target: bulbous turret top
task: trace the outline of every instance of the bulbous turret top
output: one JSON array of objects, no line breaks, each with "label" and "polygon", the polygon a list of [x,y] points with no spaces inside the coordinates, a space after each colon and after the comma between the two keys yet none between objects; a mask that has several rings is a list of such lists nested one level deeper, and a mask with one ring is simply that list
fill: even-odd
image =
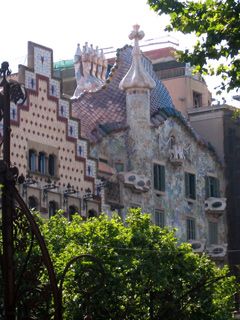
[{"label": "bulbous turret top", "polygon": [[144,37],[144,33],[143,31],[139,31],[140,26],[139,25],[135,25],[133,26],[133,30],[130,34],[129,37],[130,41],[134,39],[134,46],[132,51],[132,55],[133,57],[131,66],[127,73],[120,83],[119,88],[123,90],[132,89],[152,89],[156,86],[155,82],[149,74],[145,69],[142,63],[141,58],[142,57],[141,52],[139,46],[139,40],[140,40]]}]

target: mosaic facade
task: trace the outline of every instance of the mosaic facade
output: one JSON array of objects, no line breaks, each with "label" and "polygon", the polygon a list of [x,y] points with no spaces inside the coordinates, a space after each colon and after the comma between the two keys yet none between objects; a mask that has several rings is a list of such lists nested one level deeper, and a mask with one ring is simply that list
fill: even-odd
[{"label": "mosaic facade", "polygon": [[143,36],[136,25],[132,33],[132,37],[135,41],[133,48],[127,46],[118,51],[116,61],[105,86],[94,92],[84,92],[73,104],[73,114],[82,121],[82,134],[91,141],[91,155],[115,171],[111,174],[102,176],[106,184],[104,195],[103,207],[105,211],[117,210],[124,220],[128,208],[135,207],[141,207],[144,212],[151,213],[153,222],[159,225],[176,228],[179,241],[187,241],[191,242],[196,252],[206,251],[215,258],[225,259],[227,245],[225,215],[226,200],[225,195],[225,183],[222,165],[215,153],[190,125],[180,112],[176,110],[166,89],[153,71],[151,62],[142,56],[137,43]]}]

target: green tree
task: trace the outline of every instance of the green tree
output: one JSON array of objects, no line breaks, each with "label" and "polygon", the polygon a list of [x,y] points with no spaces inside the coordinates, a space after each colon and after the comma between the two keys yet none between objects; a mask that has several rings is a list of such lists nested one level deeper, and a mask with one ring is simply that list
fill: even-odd
[{"label": "green tree", "polygon": [[[204,74],[215,75],[221,75],[222,81],[219,87],[219,91],[226,89],[228,91],[240,88],[240,26],[239,22],[240,14],[240,4],[239,0],[204,0],[206,1],[196,0],[185,1],[179,0],[147,0],[150,7],[160,15],[165,14],[170,15],[170,22],[166,29],[168,31],[180,31],[185,34],[194,33],[198,38],[193,50],[186,49],[185,52],[180,53],[181,60],[189,62]],[[213,61],[218,62],[216,65]]]},{"label": "green tree", "polygon": [[[159,228],[151,223],[150,215],[142,214],[140,210],[132,210],[124,224],[116,214],[110,219],[105,215],[82,222],[80,216],[75,216],[72,222],[61,216],[57,215],[44,224],[44,234],[54,261],[58,276],[61,277],[66,263],[72,258],[81,254],[90,254],[102,260],[105,281],[101,282],[101,275],[98,271],[98,265],[82,260],[77,260],[67,272],[63,285],[63,295],[65,319],[82,319],[87,312],[93,315],[93,319],[132,319],[173,319],[177,314],[178,319],[219,319],[223,320],[230,319],[233,309],[234,279],[228,275],[227,267],[220,269],[204,255],[200,256],[192,252],[190,244],[183,244],[179,245],[173,231]],[[92,272],[87,272],[89,267]]]},{"label": "green tree", "polygon": [[[233,277],[229,276],[227,267],[219,268],[205,255],[200,255],[193,253],[189,244],[179,244],[173,231],[153,225],[149,214],[142,214],[140,210],[131,210],[124,224],[116,213],[111,219],[106,215],[102,214],[97,218],[92,218],[85,222],[76,214],[70,223],[60,212],[48,220],[43,220],[37,217],[39,225],[43,234],[53,261],[59,283],[62,287],[64,319],[68,320],[83,319],[86,314],[91,314],[93,319],[104,320],[164,319],[169,320],[177,316],[178,319],[226,320],[231,318],[234,305],[235,281]],[[18,233],[18,241],[21,241],[21,246],[17,247],[16,262],[21,266],[26,265],[26,258],[31,250],[32,254],[28,261],[26,270],[20,267],[20,276],[22,280],[19,284],[18,309],[19,319],[52,319],[51,299],[46,272],[41,266],[38,247],[36,241],[31,241],[31,236],[24,237],[29,233],[28,227],[24,223],[25,229]]]}]

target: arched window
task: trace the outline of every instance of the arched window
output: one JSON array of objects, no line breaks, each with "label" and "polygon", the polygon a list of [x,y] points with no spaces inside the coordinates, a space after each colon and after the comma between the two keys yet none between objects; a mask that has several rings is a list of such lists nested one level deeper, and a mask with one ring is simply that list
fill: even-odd
[{"label": "arched window", "polygon": [[46,172],[46,157],[44,152],[39,152],[38,159],[38,170],[41,174],[45,174]]},{"label": "arched window", "polygon": [[49,218],[55,215],[57,210],[58,210],[58,206],[56,202],[57,201],[50,201],[49,204]]},{"label": "arched window", "polygon": [[33,172],[36,171],[36,152],[32,149],[30,149],[28,153],[28,160],[29,170]]},{"label": "arched window", "polygon": [[98,217],[97,216],[97,212],[95,210],[91,209],[88,211],[88,218]]},{"label": "arched window", "polygon": [[38,206],[38,204],[37,200],[34,196],[30,196],[28,199],[28,205],[29,209],[32,209],[37,210]]},{"label": "arched window", "polygon": [[72,216],[78,212],[78,211],[77,207],[76,207],[72,205],[73,206],[69,206],[69,211],[68,209],[69,217],[70,222],[72,220]]},{"label": "arched window", "polygon": [[51,154],[50,153],[48,160],[48,172],[50,176],[55,176],[56,174],[56,168],[55,159],[56,159],[55,155]]}]

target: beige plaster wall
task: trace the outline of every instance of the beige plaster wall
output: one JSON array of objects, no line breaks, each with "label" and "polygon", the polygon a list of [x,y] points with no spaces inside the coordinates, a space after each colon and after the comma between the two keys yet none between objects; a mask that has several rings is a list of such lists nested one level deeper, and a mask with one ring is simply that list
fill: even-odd
[{"label": "beige plaster wall", "polygon": [[197,92],[202,94],[202,106],[208,106],[211,101],[211,95],[207,87],[203,82],[196,80],[191,77],[181,77],[166,79],[162,80],[163,84],[165,85],[169,92],[175,106],[179,111],[183,113],[184,116],[188,117],[188,111],[193,108],[193,91]]}]

